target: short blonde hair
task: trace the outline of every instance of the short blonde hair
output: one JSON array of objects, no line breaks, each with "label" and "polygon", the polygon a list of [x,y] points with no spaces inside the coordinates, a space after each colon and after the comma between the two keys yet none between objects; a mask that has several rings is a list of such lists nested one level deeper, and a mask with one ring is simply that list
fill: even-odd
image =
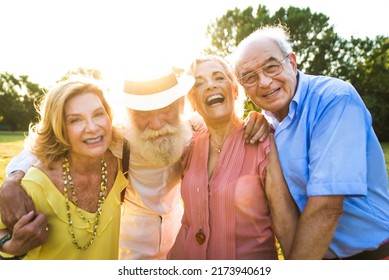
[{"label": "short blonde hair", "polygon": [[[39,123],[30,126],[28,138],[26,139],[25,146],[46,166],[51,167],[52,163],[61,159],[68,153],[70,146],[66,129],[64,110],[65,104],[71,97],[82,94],[89,93],[93,93],[99,97],[110,119],[111,123],[113,118],[112,111],[104,96],[102,88],[98,85],[98,81],[92,78],[81,76],[75,76],[63,81],[61,81],[54,85],[45,95],[41,103],[36,107],[39,114]],[[112,142],[118,141],[118,132],[113,128]]]},{"label": "short blonde hair", "polygon": [[[217,63],[221,65],[224,70],[226,75],[233,85],[237,85],[237,79],[234,73],[226,60],[221,57],[214,55],[207,55],[197,58],[192,62],[188,71],[188,74],[193,76],[194,77],[195,77],[198,65],[205,62],[212,61]],[[193,91],[193,86],[188,95],[188,98],[192,106],[193,108],[194,106]]]}]

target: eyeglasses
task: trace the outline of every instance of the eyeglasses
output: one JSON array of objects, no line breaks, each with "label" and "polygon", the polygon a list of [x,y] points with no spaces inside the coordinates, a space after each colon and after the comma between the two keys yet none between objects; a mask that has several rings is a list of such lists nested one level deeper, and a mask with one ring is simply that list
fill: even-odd
[{"label": "eyeglasses", "polygon": [[283,68],[283,64],[286,60],[288,58],[289,54],[285,56],[283,60],[279,61],[273,61],[266,65],[254,71],[248,73],[242,76],[239,80],[243,87],[247,87],[249,88],[253,87],[257,85],[260,79],[259,75],[261,72],[267,77],[271,78],[276,76],[282,72]]}]

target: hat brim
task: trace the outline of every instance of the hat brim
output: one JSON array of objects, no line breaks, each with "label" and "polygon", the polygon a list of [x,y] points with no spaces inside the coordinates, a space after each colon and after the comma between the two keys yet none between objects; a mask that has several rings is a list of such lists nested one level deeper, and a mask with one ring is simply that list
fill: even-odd
[{"label": "hat brim", "polygon": [[181,77],[177,79],[178,81],[177,85],[167,90],[155,93],[139,95],[123,92],[120,95],[119,100],[123,106],[134,110],[147,111],[155,110],[160,109],[166,107],[187,94],[190,90],[194,84],[195,79],[191,76],[187,75],[188,76]]}]

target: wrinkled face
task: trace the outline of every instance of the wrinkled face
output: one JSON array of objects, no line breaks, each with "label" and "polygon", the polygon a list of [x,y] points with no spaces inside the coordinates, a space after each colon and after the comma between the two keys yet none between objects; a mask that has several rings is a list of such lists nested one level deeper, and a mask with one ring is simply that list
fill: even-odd
[{"label": "wrinkled face", "polygon": [[144,131],[147,129],[158,130],[162,128],[167,124],[173,124],[178,122],[181,113],[183,109],[183,103],[185,99],[181,98],[168,106],[160,109],[148,111],[128,110],[129,117],[132,118],[134,122],[140,131]]},{"label": "wrinkled face", "polygon": [[[275,42],[267,38],[263,38],[249,43],[243,50],[236,66],[238,78],[246,93],[253,103],[259,107],[271,112],[275,114],[279,120],[285,118],[289,110],[289,105],[294,95],[297,83],[297,67],[295,54],[291,53],[286,57]],[[256,85],[251,87],[246,85],[242,81],[242,77],[258,70],[262,69],[257,72],[259,77],[259,81]],[[282,67],[277,75],[270,77],[262,70],[267,69],[271,73],[271,68],[267,68],[280,63]]]},{"label": "wrinkled face", "polygon": [[222,65],[216,61],[209,61],[201,62],[196,66],[195,83],[190,93],[192,105],[197,112],[203,117],[205,122],[208,123],[215,121],[229,120],[234,112],[235,99],[236,99],[238,93],[236,83],[235,86],[226,73],[226,71]]},{"label": "wrinkled face", "polygon": [[89,157],[100,157],[105,153],[111,143],[112,133],[112,127],[110,119],[100,99],[96,94],[89,93],[75,95],[67,100],[64,107],[66,128],[69,142],[71,146],[69,151],[74,155]]},{"label": "wrinkled face", "polygon": [[147,111],[128,110],[128,123],[123,132],[124,137],[128,139],[129,143],[136,148],[136,153],[140,155],[147,162],[153,166],[167,166],[179,160],[187,143],[186,140],[191,137],[192,132],[188,122],[184,121],[181,116],[184,99],[182,98],[168,106],[157,110]]}]

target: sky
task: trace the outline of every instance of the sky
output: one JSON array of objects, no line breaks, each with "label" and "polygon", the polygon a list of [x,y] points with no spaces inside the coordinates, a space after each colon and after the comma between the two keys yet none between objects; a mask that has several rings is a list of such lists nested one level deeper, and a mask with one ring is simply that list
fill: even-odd
[{"label": "sky", "polygon": [[152,72],[160,65],[172,64],[183,68],[209,44],[205,36],[207,25],[228,10],[238,7],[242,10],[250,6],[257,8],[259,4],[264,5],[272,14],[281,7],[293,6],[303,8],[310,7],[312,12],[320,12],[330,17],[329,23],[334,25],[337,33],[346,38],[352,35],[358,37],[374,37],[378,35],[389,36],[389,18],[386,0],[329,0],[325,1],[311,0],[190,0],[18,0],[0,0],[0,73],[7,72],[16,75],[28,75],[31,81],[44,86],[51,85],[68,71],[83,67],[100,69],[108,80],[117,78],[123,69],[122,65],[131,66],[140,76]]}]

